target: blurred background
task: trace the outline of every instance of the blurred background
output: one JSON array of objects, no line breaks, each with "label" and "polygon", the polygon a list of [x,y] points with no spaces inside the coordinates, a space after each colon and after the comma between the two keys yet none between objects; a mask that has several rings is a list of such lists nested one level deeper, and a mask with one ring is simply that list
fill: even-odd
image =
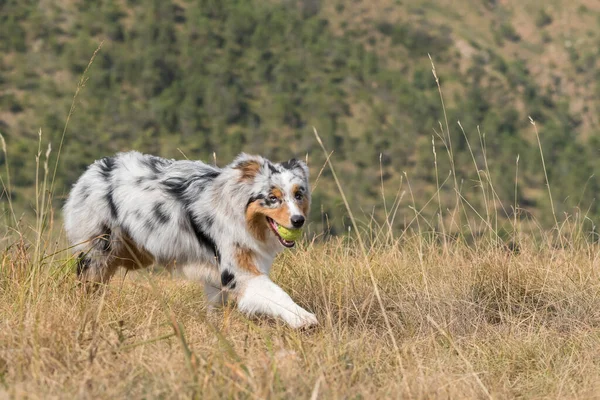
[{"label": "blurred background", "polygon": [[[586,212],[592,222],[600,215],[599,184],[600,28],[600,1],[458,0],[158,0],[58,1],[0,0],[0,130],[7,142],[12,187],[10,195],[19,213],[29,213],[33,208],[38,131],[42,130],[42,150],[52,141],[50,163],[52,167],[77,85],[99,43],[104,41],[77,96],[60,157],[54,193],[56,207],[61,206],[72,183],[94,159],[132,148],[166,157],[201,159],[224,166],[239,152],[259,153],[275,161],[308,157],[314,182],[326,159],[311,130],[316,127],[324,141],[354,211],[365,224],[373,214],[379,218],[400,201],[393,228],[401,230],[414,215],[411,205],[433,220],[439,211],[446,216],[455,205],[456,187],[475,209],[495,208],[501,221],[514,219],[515,204],[519,218],[532,215],[543,225],[552,226],[553,220],[536,136],[529,115],[537,122],[557,214]],[[328,167],[324,169],[314,193],[311,230],[316,233],[340,233],[350,224]],[[448,126],[428,54],[432,57],[444,96]],[[482,183],[491,181],[496,195],[480,196]],[[0,170],[5,181],[6,154],[0,154]],[[7,214],[6,190],[0,201]],[[437,179],[432,140],[437,158]]]}]

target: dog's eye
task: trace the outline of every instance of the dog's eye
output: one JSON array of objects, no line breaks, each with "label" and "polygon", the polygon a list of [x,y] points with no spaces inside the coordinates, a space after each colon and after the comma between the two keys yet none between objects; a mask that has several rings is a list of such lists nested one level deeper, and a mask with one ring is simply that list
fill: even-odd
[{"label": "dog's eye", "polygon": [[269,201],[271,202],[275,202],[279,200],[278,199],[275,195],[270,195],[269,197]]},{"label": "dog's eye", "polygon": [[299,192],[298,191],[295,195],[295,199],[299,201],[303,199],[303,194]]}]

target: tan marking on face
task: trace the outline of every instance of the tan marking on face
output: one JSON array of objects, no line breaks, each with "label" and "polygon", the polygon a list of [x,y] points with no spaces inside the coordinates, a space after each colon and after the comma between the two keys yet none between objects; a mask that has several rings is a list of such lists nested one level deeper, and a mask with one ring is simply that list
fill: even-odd
[{"label": "tan marking on face", "polygon": [[[301,201],[298,204],[304,216],[307,217],[308,214],[310,209],[310,202],[308,198],[305,193],[303,193],[303,197]],[[294,184],[292,188],[292,194],[295,200],[295,196],[298,191],[299,191],[300,185],[296,184]]]},{"label": "tan marking on face", "polygon": [[241,175],[238,181],[250,181],[254,179],[257,175],[260,170],[261,166],[259,162],[254,160],[246,160],[248,161],[243,161],[238,164],[235,168],[241,170]]},{"label": "tan marking on face", "polygon": [[310,202],[309,200],[305,195],[300,203],[300,208],[302,211],[305,217],[309,217],[308,216],[310,209]]},{"label": "tan marking on face", "polygon": [[268,223],[263,212],[264,208],[260,206],[260,200],[256,200],[247,207],[245,216],[247,225],[249,230],[254,237],[259,240],[264,242],[266,240],[268,227]]},{"label": "tan marking on face", "polygon": [[261,200],[256,200],[247,207],[245,216],[248,229],[257,240],[262,241],[266,241],[268,232],[270,228],[266,219],[267,216],[272,219],[277,223],[286,227],[291,226],[290,219],[291,215],[288,206],[284,203],[279,207],[274,209],[261,206],[260,203]]},{"label": "tan marking on face", "polygon": [[289,208],[288,208],[287,204],[283,203],[280,207],[274,209],[266,208],[262,208],[261,212],[266,216],[270,217],[272,219],[277,223],[286,227],[290,227],[290,217],[291,217]]},{"label": "tan marking on face", "polygon": [[283,193],[279,188],[273,188],[271,192],[271,194],[278,198],[280,201],[284,198]]},{"label": "tan marking on face", "polygon": [[239,267],[255,275],[259,275],[261,272],[257,267],[254,260],[254,253],[248,248],[237,245],[235,255],[236,261]]}]

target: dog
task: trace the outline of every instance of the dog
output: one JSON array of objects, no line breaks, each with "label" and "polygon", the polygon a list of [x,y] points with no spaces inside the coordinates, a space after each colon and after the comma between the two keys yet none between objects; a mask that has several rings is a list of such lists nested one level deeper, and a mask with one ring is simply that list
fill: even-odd
[{"label": "dog", "polygon": [[74,184],[64,207],[64,220],[67,237],[76,255],[78,277],[87,287],[106,284],[119,268],[136,269],[158,264],[180,271],[186,278],[203,282],[209,306],[219,306],[231,299],[236,301],[239,310],[246,315],[262,314],[281,319],[294,329],[317,324],[316,316],[295,303],[290,296],[268,277],[275,256],[284,249],[293,247],[295,242],[283,239],[277,231],[279,224],[289,229],[304,226],[310,208],[309,171],[305,162],[295,159],[280,163],[274,163],[262,157],[242,153],[230,164],[221,168],[198,161],[165,159],[132,151],[96,160]]}]

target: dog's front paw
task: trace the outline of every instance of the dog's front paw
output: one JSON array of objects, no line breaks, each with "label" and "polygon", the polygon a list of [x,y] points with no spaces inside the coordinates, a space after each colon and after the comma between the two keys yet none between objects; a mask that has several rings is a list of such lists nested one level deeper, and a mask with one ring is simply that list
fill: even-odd
[{"label": "dog's front paw", "polygon": [[318,325],[318,321],[315,315],[305,310],[300,308],[294,313],[290,315],[286,319],[287,324],[294,329],[307,328],[313,326]]}]

